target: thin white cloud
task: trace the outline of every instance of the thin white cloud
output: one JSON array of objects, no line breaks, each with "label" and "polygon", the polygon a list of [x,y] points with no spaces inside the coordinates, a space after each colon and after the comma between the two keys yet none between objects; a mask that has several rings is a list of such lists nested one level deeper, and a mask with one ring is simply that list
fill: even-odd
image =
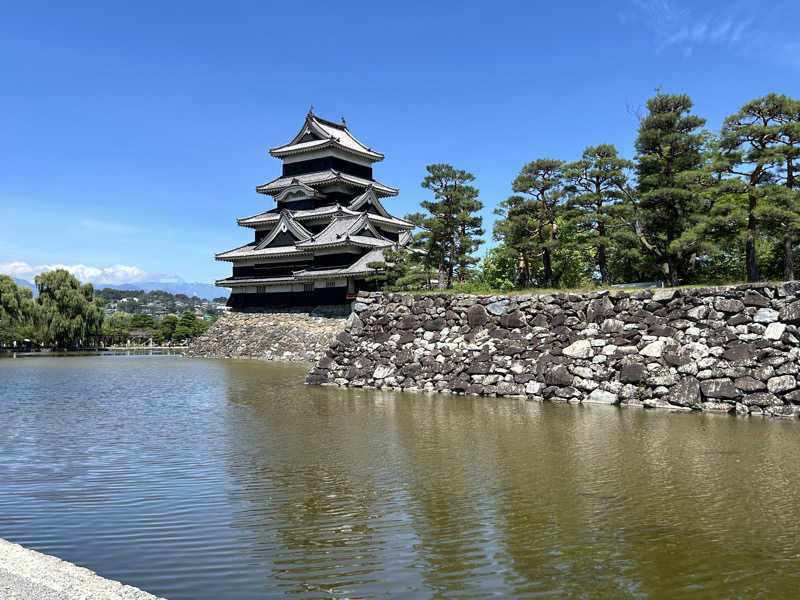
[{"label": "thin white cloud", "polygon": [[791,15],[794,11],[790,4],[784,0],[774,3],[766,13],[763,6],[739,2],[719,4],[716,8],[703,3],[694,3],[687,0],[630,0],[628,8],[620,14],[620,21],[626,25],[644,27],[652,32],[656,52],[678,51],[685,57],[692,56],[694,49],[701,46],[727,48],[742,54],[755,54],[760,58],[769,58],[774,61],[800,67],[800,59],[795,59],[793,54],[786,54],[781,42],[787,38],[777,30],[787,24],[776,17],[782,13]]},{"label": "thin white cloud", "polygon": [[63,269],[68,271],[83,282],[90,282],[94,284],[117,284],[143,282],[151,279],[151,275],[145,271],[135,266],[123,265],[119,264],[101,268],[82,264],[69,265],[57,264],[31,265],[23,260],[5,263],[0,263],[0,273],[27,280],[32,282],[35,276],[41,273],[57,269]]},{"label": "thin white cloud", "polygon": [[83,218],[80,223],[83,228],[94,231],[110,233],[125,234],[135,233],[138,229],[136,227],[127,224],[89,218]]}]

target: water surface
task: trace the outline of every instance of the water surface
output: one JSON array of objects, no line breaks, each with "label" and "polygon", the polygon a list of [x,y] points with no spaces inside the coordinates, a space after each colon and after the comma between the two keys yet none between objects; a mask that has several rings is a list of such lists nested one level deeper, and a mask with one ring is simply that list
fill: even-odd
[{"label": "water surface", "polygon": [[800,587],[800,526],[796,513],[800,498],[799,423],[594,406],[540,404],[518,400],[400,394],[303,386],[304,365],[186,359],[167,355],[0,359],[0,536],[172,599],[265,598],[482,598],[493,597],[658,598],[793,598]]}]

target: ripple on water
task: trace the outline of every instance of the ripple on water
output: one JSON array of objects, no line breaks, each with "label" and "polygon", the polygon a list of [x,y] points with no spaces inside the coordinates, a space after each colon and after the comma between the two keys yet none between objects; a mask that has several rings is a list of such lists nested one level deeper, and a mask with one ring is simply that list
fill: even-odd
[{"label": "ripple on water", "polygon": [[0,360],[0,535],[173,599],[203,598],[512,597],[789,597],[800,585],[796,569],[800,528],[794,516],[800,469],[796,457],[797,424],[697,417],[599,407],[553,406],[514,400],[396,394],[303,386],[303,366],[145,357]]}]

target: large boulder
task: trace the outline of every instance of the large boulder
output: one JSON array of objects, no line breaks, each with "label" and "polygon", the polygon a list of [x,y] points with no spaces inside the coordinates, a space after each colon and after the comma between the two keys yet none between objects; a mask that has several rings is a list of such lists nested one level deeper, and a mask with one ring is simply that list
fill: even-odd
[{"label": "large boulder", "polygon": [[550,367],[545,371],[544,376],[545,381],[548,385],[563,386],[570,386],[573,380],[573,376],[564,365],[555,365],[557,366]]},{"label": "large boulder", "polygon": [[672,404],[689,407],[698,407],[702,400],[700,390],[700,384],[696,378],[692,377],[685,377],[675,385],[667,396],[667,400]]},{"label": "large boulder", "polygon": [[743,303],[745,306],[764,307],[769,307],[769,299],[765,297],[757,291],[753,290],[748,290],[744,295],[743,299]]},{"label": "large boulder", "polygon": [[759,308],[753,317],[753,321],[757,323],[772,323],[778,320],[779,316],[779,312],[773,309],[769,308]]},{"label": "large boulder", "polygon": [[781,339],[786,329],[786,324],[779,322],[773,322],[769,324],[764,332],[764,337],[769,340],[774,340],[776,341]]},{"label": "large boulder", "polygon": [[766,389],[767,385],[763,382],[750,376],[735,378],[734,385],[739,389],[748,393],[761,391]]},{"label": "large boulder", "polygon": [[739,397],[741,393],[735,386],[731,380],[727,378],[719,378],[717,379],[710,379],[702,381],[700,385],[701,390],[704,396],[710,398],[734,399]]},{"label": "large boulder", "polygon": [[562,353],[567,356],[574,358],[590,358],[594,354],[592,349],[591,342],[585,339],[581,339],[576,341],[562,350]]},{"label": "large boulder", "polygon": [[526,326],[526,319],[524,314],[520,310],[516,310],[509,313],[502,315],[500,319],[500,324],[504,327],[511,329],[518,328],[522,328]]},{"label": "large boulder", "polygon": [[795,301],[783,307],[779,313],[779,317],[782,322],[791,323],[800,323],[800,301]]},{"label": "large boulder", "polygon": [[767,382],[767,387],[770,393],[779,393],[793,390],[797,386],[795,377],[791,375],[782,375],[770,378]]},{"label": "large boulder", "polygon": [[735,299],[717,297],[714,303],[714,308],[718,311],[726,313],[737,313],[744,310],[744,305],[742,301]]},{"label": "large boulder", "polygon": [[756,356],[756,348],[745,343],[731,345],[724,353],[723,356],[726,360],[733,362],[746,362],[754,360]]},{"label": "large boulder", "polygon": [[469,308],[467,312],[467,322],[472,327],[479,327],[487,323],[489,318],[485,308],[479,304],[475,304]]},{"label": "large boulder", "polygon": [[612,404],[617,404],[619,401],[617,394],[611,392],[598,389],[594,389],[588,396],[583,399],[583,403]]},{"label": "large boulder", "polygon": [[497,301],[491,303],[486,306],[486,310],[493,315],[498,316],[505,314],[510,300],[505,299]]},{"label": "large boulder", "polygon": [[653,358],[660,358],[668,345],[667,341],[663,340],[657,340],[648,344],[641,349],[639,353],[645,356]]},{"label": "large boulder", "polygon": [[588,303],[586,314],[586,320],[590,323],[599,323],[607,316],[614,314],[614,306],[608,296],[604,296],[603,298],[593,300]]},{"label": "large boulder", "polygon": [[645,380],[647,373],[645,365],[638,363],[633,363],[631,364],[624,365],[620,371],[620,381],[623,383],[627,383],[636,384]]}]

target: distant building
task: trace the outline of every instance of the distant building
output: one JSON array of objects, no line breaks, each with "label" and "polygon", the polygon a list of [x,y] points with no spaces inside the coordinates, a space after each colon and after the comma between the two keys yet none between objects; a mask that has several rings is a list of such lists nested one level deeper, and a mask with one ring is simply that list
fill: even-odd
[{"label": "distant building", "polygon": [[228,305],[235,308],[277,306],[310,306],[322,304],[343,304],[359,290],[374,288],[368,263],[382,261],[384,248],[407,246],[410,240],[413,223],[390,215],[379,199],[398,195],[398,190],[373,180],[372,164],[385,157],[355,139],[344,122],[336,123],[317,117],[310,109],[302,128],[288,144],[270,149],[270,154],[283,162],[281,176],[256,188],[257,192],[274,197],[277,206],[268,211],[237,220],[240,226],[254,230],[253,240],[244,246],[214,255],[216,259],[233,263],[232,276],[215,282],[217,286],[231,288]]}]

